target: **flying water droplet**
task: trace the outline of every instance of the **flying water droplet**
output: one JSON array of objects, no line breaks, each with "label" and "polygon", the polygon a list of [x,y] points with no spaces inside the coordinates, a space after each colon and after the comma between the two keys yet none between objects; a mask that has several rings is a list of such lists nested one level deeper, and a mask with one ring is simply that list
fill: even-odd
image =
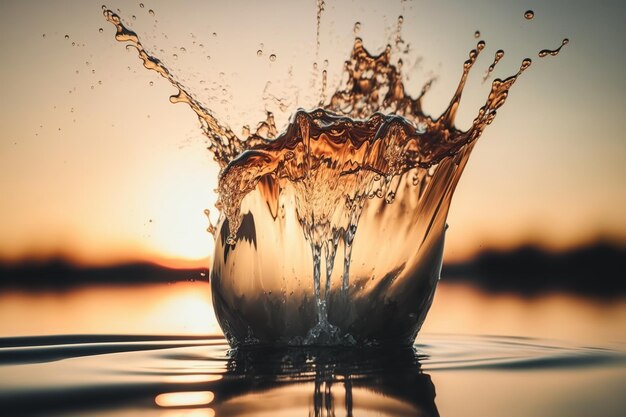
[{"label": "flying water droplet", "polygon": [[269,60],[272,62],[275,62],[277,58],[278,57],[274,54],[272,54],[269,56]]},{"label": "flying water droplet", "polygon": [[532,20],[534,17],[534,11],[530,10],[527,10],[524,14],[525,19],[530,20]]},{"label": "flying water droplet", "polygon": [[501,60],[504,55],[504,51],[500,49],[500,50],[496,51],[493,62],[492,63],[488,68],[483,78],[483,82],[485,82],[489,77],[494,70],[499,61]]},{"label": "flying water droplet", "polygon": [[561,45],[556,49],[552,50],[548,49],[544,49],[539,52],[538,56],[542,58],[548,56],[548,55],[553,56],[554,56],[558,55],[563,47],[569,43],[569,39],[565,38],[564,40],[563,38]]}]

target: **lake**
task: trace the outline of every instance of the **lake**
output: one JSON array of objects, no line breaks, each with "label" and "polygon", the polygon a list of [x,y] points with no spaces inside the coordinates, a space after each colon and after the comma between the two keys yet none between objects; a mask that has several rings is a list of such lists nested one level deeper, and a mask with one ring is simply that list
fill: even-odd
[{"label": "lake", "polygon": [[133,286],[85,286],[56,291],[32,291],[4,290],[0,296],[0,408],[11,415],[76,416],[350,416],[530,416],[623,416],[625,411],[626,362],[625,345],[626,300],[617,299],[610,302],[558,294],[524,298],[510,294],[488,294],[466,285],[441,283],[433,307],[412,349],[331,349],[231,350],[222,336],[212,311],[210,287],[203,281]]}]

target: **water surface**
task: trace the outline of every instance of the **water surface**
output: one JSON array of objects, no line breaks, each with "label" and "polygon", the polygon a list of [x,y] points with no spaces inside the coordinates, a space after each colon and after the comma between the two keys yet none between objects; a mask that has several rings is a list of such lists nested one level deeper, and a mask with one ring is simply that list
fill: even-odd
[{"label": "water surface", "polygon": [[390,350],[295,349],[231,351],[219,331],[210,302],[210,286],[203,281],[127,286],[85,286],[56,290],[2,290],[0,298],[0,414],[54,416],[240,416],[380,416],[497,416],[623,416],[626,405],[621,391],[626,382],[624,318],[626,314],[625,301],[598,301],[562,294],[526,298],[509,294],[491,295],[466,286],[443,281],[439,287],[430,315],[413,348]]},{"label": "water surface", "polygon": [[626,356],[617,350],[572,345],[528,338],[448,335],[424,335],[412,349],[371,349],[349,350],[336,348],[231,350],[222,336],[197,337],[105,335],[2,338],[0,352],[0,406],[11,415],[42,415],[49,416],[88,415],[231,416],[235,415],[334,416],[381,415],[385,416],[492,415],[586,415],[621,416],[626,404],[618,389],[626,384]]}]

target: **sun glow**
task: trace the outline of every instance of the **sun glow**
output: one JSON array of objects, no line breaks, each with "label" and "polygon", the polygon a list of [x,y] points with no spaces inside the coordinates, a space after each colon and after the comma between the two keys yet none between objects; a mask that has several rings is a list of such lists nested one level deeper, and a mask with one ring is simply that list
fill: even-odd
[{"label": "sun glow", "polygon": [[[175,297],[164,298],[161,302],[155,305],[153,312],[147,315],[152,323],[147,324],[158,327],[167,328],[177,328],[179,333],[204,335],[209,334],[219,334],[221,331],[216,321],[210,299],[210,294],[208,284],[205,291],[199,291],[198,286],[191,283],[177,283],[170,286],[171,291],[176,293]],[[171,312],[176,312],[176,314],[171,314]]]},{"label": "sun glow", "polygon": [[205,161],[190,154],[188,158],[182,158],[163,169],[158,178],[154,179],[148,192],[147,203],[149,210],[153,217],[146,219],[146,228],[148,232],[145,238],[145,244],[152,248],[163,257],[187,260],[193,260],[206,259],[213,251],[213,237],[206,231],[209,223],[204,211],[212,208],[216,198],[213,192],[215,177],[213,167]]}]

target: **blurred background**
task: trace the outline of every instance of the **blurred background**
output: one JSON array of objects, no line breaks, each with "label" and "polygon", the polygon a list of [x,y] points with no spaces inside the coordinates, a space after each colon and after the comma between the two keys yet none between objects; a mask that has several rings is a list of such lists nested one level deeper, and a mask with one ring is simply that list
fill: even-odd
[{"label": "blurred background", "polygon": [[[319,49],[316,2],[246,2],[235,0],[223,3],[151,1],[107,3],[194,95],[237,133],[265,119],[265,111],[273,111],[280,131],[296,108],[314,108],[322,92],[322,70],[328,70],[328,94],[340,83],[342,66],[358,34],[371,52],[380,52],[390,42],[396,58],[402,58],[406,89],[415,96],[432,76],[437,79],[424,101],[425,111],[435,117],[443,111],[456,88],[467,53],[476,44],[475,31],[488,44],[469,78],[457,125],[467,129],[490,88],[481,80],[497,49],[506,51],[493,76],[504,77],[516,72],[523,57],[534,61],[511,91],[511,97],[479,141],[452,201],[441,284],[423,331],[468,334],[493,334],[549,338],[622,345],[626,338],[626,233],[625,140],[620,121],[626,110],[625,91],[626,56],[619,52],[619,40],[626,38],[622,20],[626,7],[617,1],[602,1],[591,8],[579,1],[484,1],[470,4],[449,1],[327,2],[319,18]],[[101,1],[27,2],[0,2],[0,49],[4,99],[0,103],[0,336],[59,334],[212,334],[220,332],[213,316],[208,276],[213,247],[204,210],[208,208],[214,221],[218,169],[207,150],[196,116],[187,106],[168,102],[175,90],[168,82],[142,67],[135,50],[115,41],[115,28],[102,17]],[[557,48],[565,37],[570,40],[559,55],[537,58],[538,50]],[[529,8],[536,13],[531,21],[523,17]]]}]

